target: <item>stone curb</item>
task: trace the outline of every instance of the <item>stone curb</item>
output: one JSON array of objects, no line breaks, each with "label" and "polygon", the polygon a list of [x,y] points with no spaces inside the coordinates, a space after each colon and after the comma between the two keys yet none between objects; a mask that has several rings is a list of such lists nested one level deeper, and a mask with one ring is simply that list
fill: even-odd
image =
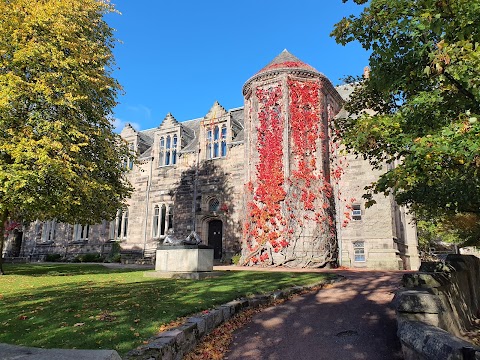
[{"label": "stone curb", "polygon": [[272,303],[276,300],[286,298],[291,295],[298,294],[305,290],[309,290],[321,285],[323,286],[337,282],[343,279],[342,277],[336,277],[338,278],[325,280],[311,285],[303,286],[296,286],[282,290],[277,290],[268,294],[261,294],[250,297],[244,297],[221,305],[213,309],[196,314],[186,319],[184,324],[159,334],[149,339],[147,344],[141,346],[127,353],[124,359],[129,360],[180,360],[189,352],[195,349],[202,337],[208,334],[225,321],[229,320],[232,316],[249,308],[253,308]]}]

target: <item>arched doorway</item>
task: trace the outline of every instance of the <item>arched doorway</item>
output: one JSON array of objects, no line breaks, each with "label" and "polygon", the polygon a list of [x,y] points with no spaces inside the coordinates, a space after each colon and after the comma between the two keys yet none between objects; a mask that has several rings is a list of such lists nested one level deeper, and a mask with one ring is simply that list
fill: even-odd
[{"label": "arched doorway", "polygon": [[222,231],[223,225],[221,220],[213,220],[208,223],[208,245],[214,249],[214,259],[222,259]]}]

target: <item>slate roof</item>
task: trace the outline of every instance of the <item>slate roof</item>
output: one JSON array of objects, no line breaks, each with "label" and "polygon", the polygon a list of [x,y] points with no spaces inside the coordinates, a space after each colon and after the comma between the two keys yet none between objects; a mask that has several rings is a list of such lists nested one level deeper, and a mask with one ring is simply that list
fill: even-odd
[{"label": "slate roof", "polygon": [[[182,128],[192,139],[189,143],[180,150],[180,152],[195,152],[198,147],[198,141],[199,143],[198,135],[200,131],[201,122],[205,119],[203,117],[184,121],[178,123]],[[152,153],[152,144],[153,146],[155,132],[159,131],[160,127],[138,131],[141,141],[149,147],[139,156],[139,160],[149,158]],[[243,122],[243,107],[239,107],[228,110],[232,117],[231,121],[233,126],[240,130],[232,141],[235,142],[239,142],[244,140]]]}]

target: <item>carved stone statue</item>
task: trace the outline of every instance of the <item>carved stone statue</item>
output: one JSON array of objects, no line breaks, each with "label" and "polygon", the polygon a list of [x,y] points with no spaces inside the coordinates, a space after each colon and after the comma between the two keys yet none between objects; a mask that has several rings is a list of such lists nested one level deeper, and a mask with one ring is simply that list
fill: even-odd
[{"label": "carved stone statue", "polygon": [[174,236],[174,230],[170,228],[167,232],[167,236],[165,238],[163,242],[163,245],[172,245],[170,246],[179,245],[198,245],[202,243],[202,241],[198,234],[193,231],[188,235],[186,239],[179,239]]}]

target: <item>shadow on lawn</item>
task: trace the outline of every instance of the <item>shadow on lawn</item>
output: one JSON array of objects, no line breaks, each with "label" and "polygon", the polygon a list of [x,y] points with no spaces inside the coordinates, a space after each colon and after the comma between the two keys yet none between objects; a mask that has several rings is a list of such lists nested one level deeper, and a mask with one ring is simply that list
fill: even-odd
[{"label": "shadow on lawn", "polygon": [[100,264],[64,263],[66,264],[52,263],[44,263],[34,264],[31,263],[27,264],[4,264],[5,272],[6,275],[35,276],[51,276],[95,274],[103,274],[140,271],[138,269],[128,268],[108,268]]},{"label": "shadow on lawn", "polygon": [[[86,269],[82,266],[79,270],[82,275],[96,274],[85,272],[98,270],[100,274],[105,274],[101,281],[92,276],[91,280],[74,281],[68,276],[66,283],[52,284],[31,289],[24,284],[25,288],[3,298],[3,304],[0,308],[0,342],[30,346],[54,348],[114,349],[122,354],[134,348],[158,332],[161,325],[182,317],[207,309],[245,295],[270,291],[277,288],[303,284],[308,279],[312,280],[322,275],[316,274],[263,273],[232,272],[218,278],[199,281],[143,278],[143,274],[137,274],[98,268]],[[55,271],[65,271],[71,269],[62,265],[55,265]],[[44,276],[45,281],[52,280]]]}]

